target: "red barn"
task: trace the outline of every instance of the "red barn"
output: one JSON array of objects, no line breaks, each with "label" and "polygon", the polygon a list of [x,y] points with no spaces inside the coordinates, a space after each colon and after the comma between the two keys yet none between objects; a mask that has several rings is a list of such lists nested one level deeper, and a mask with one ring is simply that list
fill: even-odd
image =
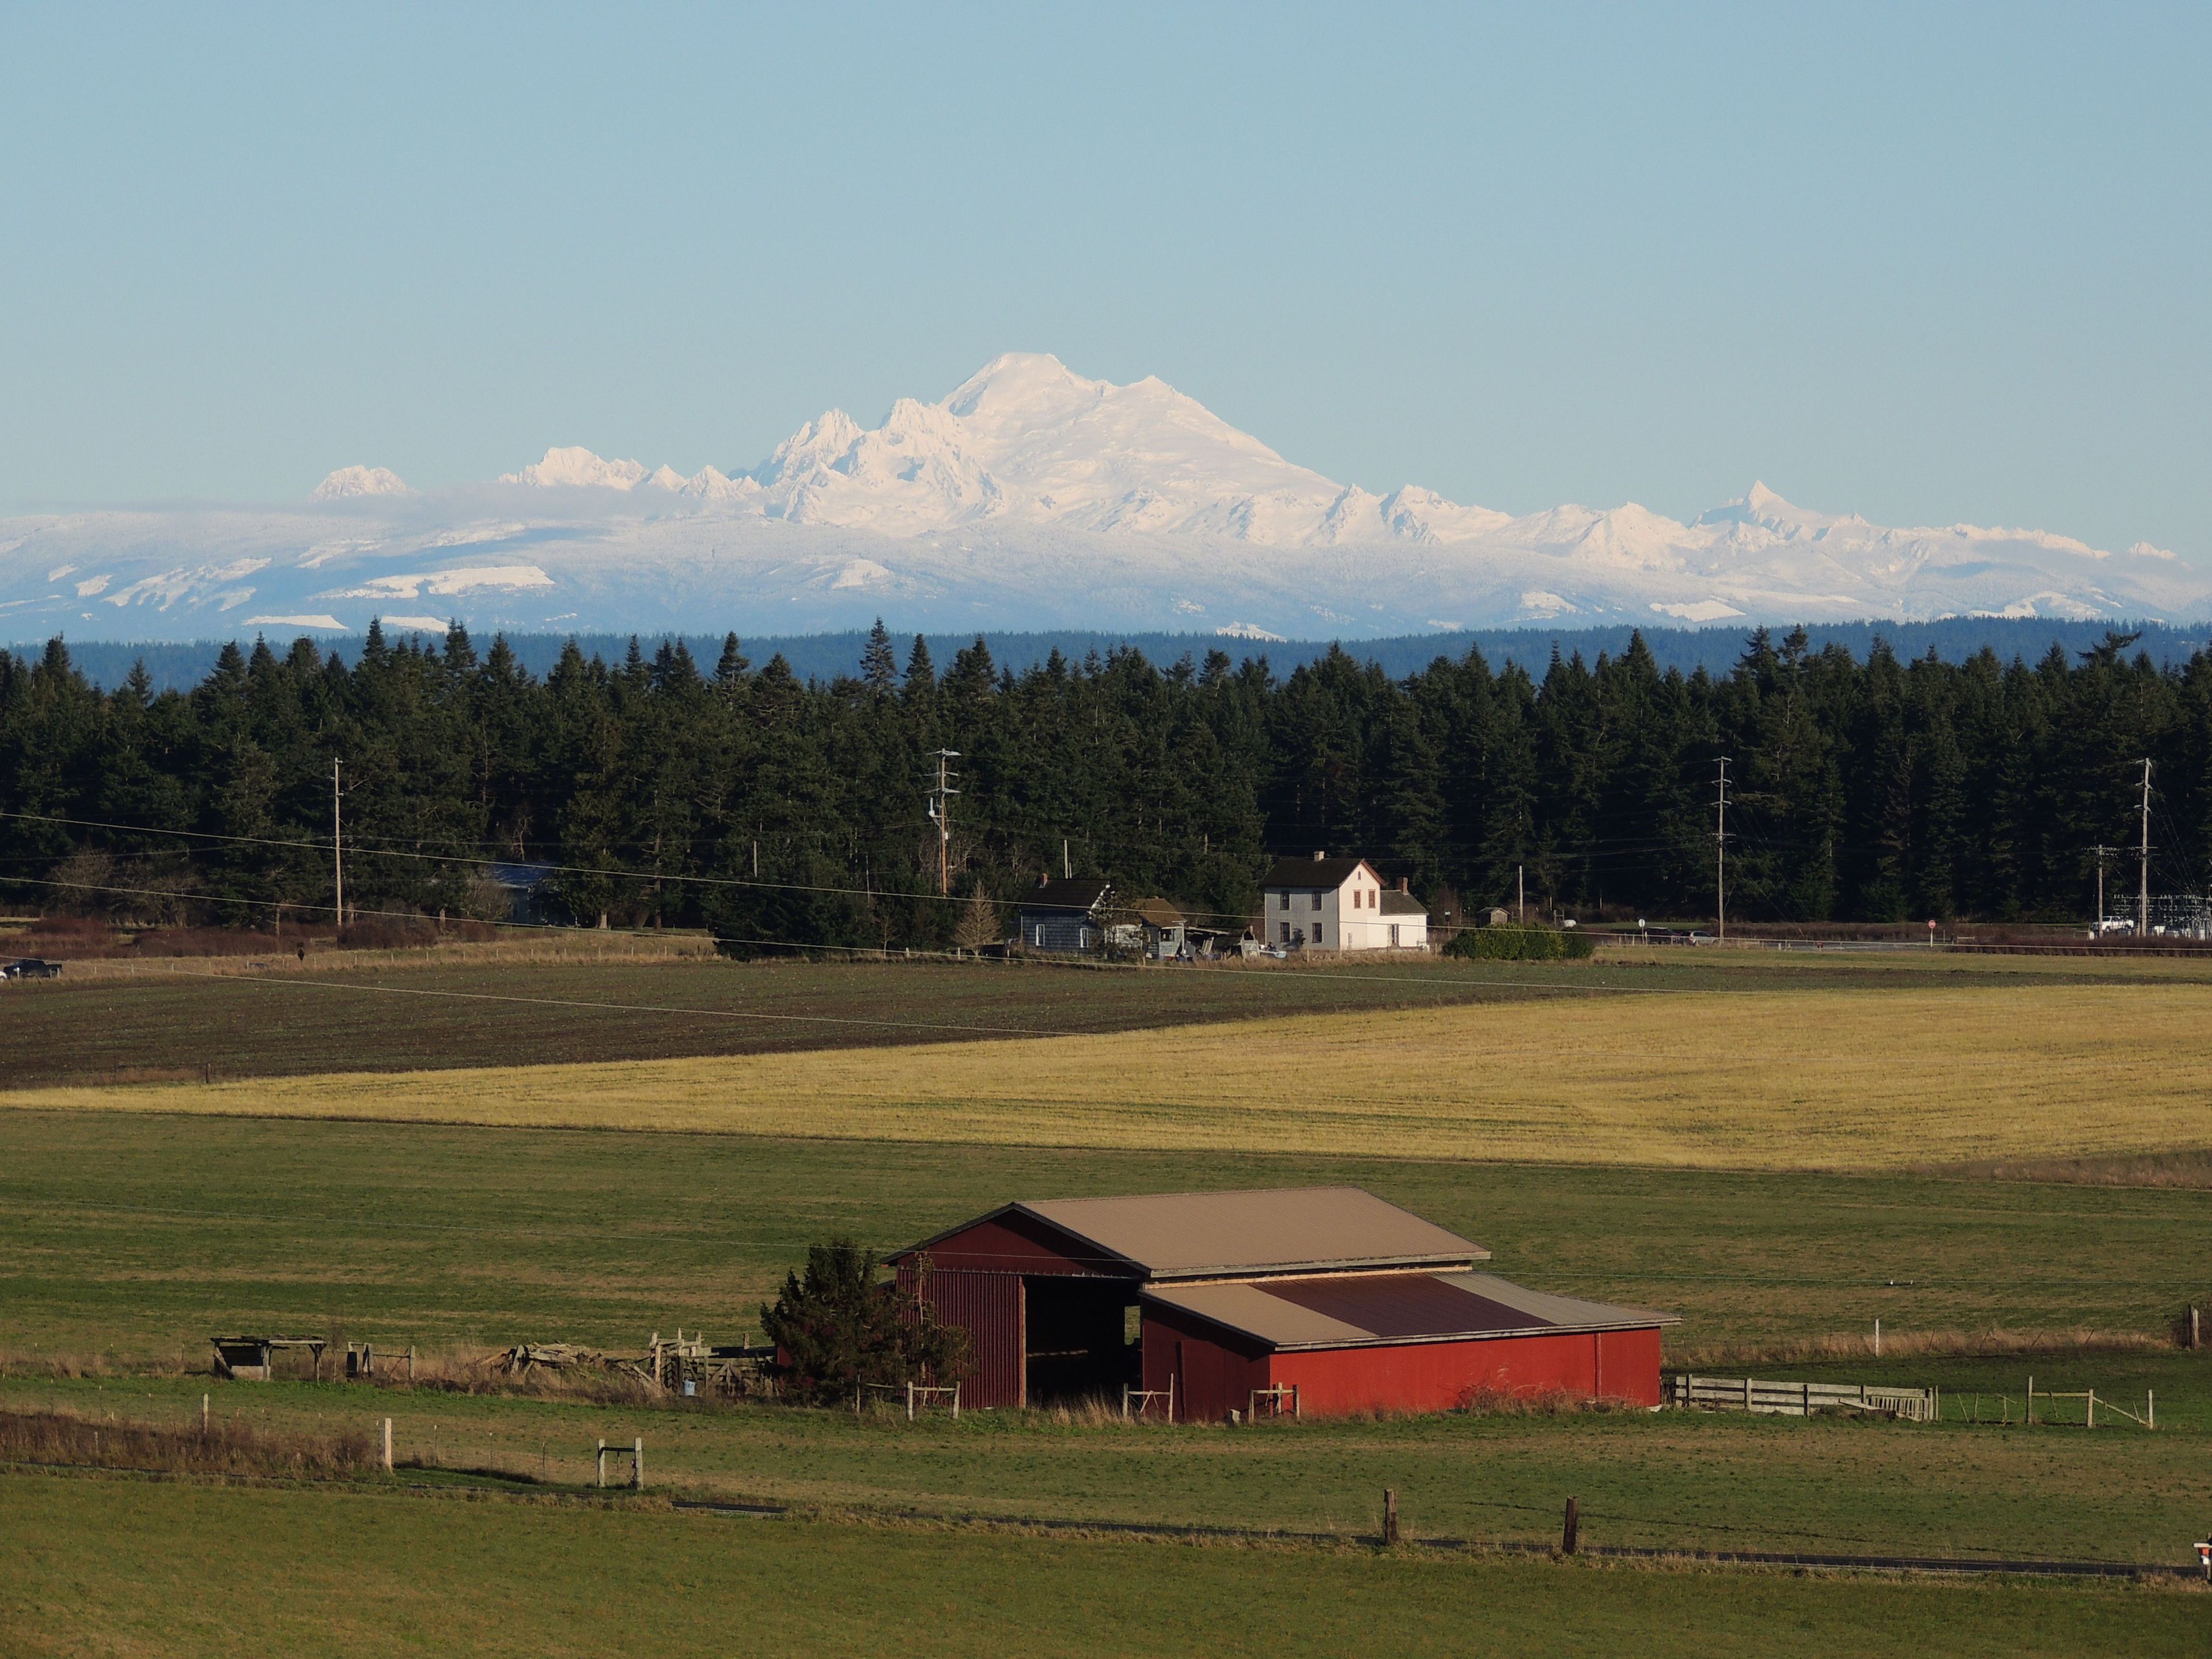
[{"label": "red barn", "polygon": [[1263,1392],[1282,1408],[1325,1414],[1372,1409],[1443,1411],[1487,1392],[1523,1395],[1560,1392],[1656,1406],[1660,1401],[1660,1330],[1673,1316],[1534,1292],[1474,1269],[1490,1251],[1356,1188],[1313,1188],[1012,1203],[894,1255],[898,1282],[943,1321],[969,1332],[976,1365],[963,1398],[977,1406],[1029,1405],[1142,1389],[1172,1399],[1178,1420],[1218,1420],[1249,1411]]}]

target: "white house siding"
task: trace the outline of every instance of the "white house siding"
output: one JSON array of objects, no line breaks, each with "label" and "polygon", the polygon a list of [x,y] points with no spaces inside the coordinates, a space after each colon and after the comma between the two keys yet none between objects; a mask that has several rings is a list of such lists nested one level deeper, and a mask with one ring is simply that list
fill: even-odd
[{"label": "white house siding", "polygon": [[[1271,946],[1290,945],[1320,950],[1350,951],[1390,949],[1389,926],[1394,921],[1400,925],[1401,949],[1408,938],[1407,917],[1384,918],[1381,908],[1383,883],[1372,869],[1363,862],[1337,887],[1324,889],[1275,886],[1264,893],[1265,943]],[[1425,918],[1420,920],[1419,945],[1425,945]]]}]

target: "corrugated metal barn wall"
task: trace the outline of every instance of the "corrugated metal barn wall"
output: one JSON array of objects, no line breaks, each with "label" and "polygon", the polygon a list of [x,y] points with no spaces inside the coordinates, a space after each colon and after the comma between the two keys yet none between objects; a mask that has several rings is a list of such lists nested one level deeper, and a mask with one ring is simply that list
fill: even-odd
[{"label": "corrugated metal barn wall", "polygon": [[1556,1392],[1578,1397],[1616,1399],[1648,1407],[1660,1403],[1660,1333],[1655,1328],[1597,1333],[1565,1333],[1480,1340],[1291,1352],[1273,1355],[1268,1381],[1299,1387],[1304,1413],[1322,1415],[1373,1409],[1433,1412],[1461,1409],[1486,1392],[1532,1398]]},{"label": "corrugated metal barn wall", "polygon": [[1019,1273],[931,1269],[925,1273],[910,1263],[900,1265],[896,1276],[901,1291],[910,1297],[919,1290],[922,1302],[940,1323],[965,1329],[969,1334],[975,1370],[963,1380],[962,1404],[977,1408],[1024,1405],[1025,1376],[1024,1288]]}]

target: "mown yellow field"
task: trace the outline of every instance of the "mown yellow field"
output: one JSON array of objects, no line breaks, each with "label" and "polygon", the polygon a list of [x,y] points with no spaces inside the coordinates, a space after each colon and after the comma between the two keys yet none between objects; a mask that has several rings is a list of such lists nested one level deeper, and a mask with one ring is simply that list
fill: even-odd
[{"label": "mown yellow field", "polygon": [[751,1056],[9,1092],[7,1106],[344,1118],[1110,1148],[1200,1148],[1728,1168],[1886,1168],[1995,1158],[2094,1156],[2212,1147],[2212,988],[2142,983],[1647,994],[1358,1015],[1328,1015],[1091,1036]]}]

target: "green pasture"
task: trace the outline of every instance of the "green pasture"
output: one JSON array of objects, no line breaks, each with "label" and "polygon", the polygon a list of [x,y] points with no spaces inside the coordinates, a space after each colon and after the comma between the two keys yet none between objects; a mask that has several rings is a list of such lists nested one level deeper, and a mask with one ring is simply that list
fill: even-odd
[{"label": "green pasture", "polygon": [[556,1659],[561,1656],[741,1647],[798,1654],[1085,1656],[1389,1652],[1425,1654],[1632,1652],[1660,1659],[1813,1650],[1860,1655],[2040,1656],[2199,1652],[2206,1605],[2202,1593],[2132,1586],[1696,1574],[1422,1553],[1232,1547],[891,1528],[387,1494],[246,1490],[19,1474],[0,1478],[0,1533],[11,1540],[10,1571],[0,1583],[0,1628],[9,1652],[44,1656],[251,1650],[308,1656],[456,1651]]},{"label": "green pasture", "polygon": [[[1229,1427],[1089,1421],[1051,1413],[968,1413],[960,1419],[737,1404],[595,1405],[575,1400],[326,1382],[220,1383],[196,1377],[0,1378],[0,1406],[191,1426],[206,1395],[215,1414],[273,1431],[373,1431],[392,1417],[398,1458],[438,1468],[495,1471],[551,1487],[588,1487],[595,1443],[646,1439],[650,1490],[877,1516],[1220,1526],[1358,1537],[1375,1531],[1383,1488],[1399,1492],[1404,1526],[1414,1535],[1540,1543],[1557,1537],[1565,1498],[1577,1497],[1589,1541],[1671,1549],[2060,1558],[2183,1565],[2205,1528],[2203,1473],[2212,1443],[2212,1362],[2174,1352],[2039,1361],[2039,1389],[2094,1386],[2140,1405],[2146,1382],[2164,1401],[2155,1433],[2129,1425],[2025,1429],[1681,1411],[1431,1416]],[[1954,1383],[2020,1388],[2010,1360],[1949,1364]]]},{"label": "green pasture", "polygon": [[1352,1182],[1491,1246],[1496,1271],[1539,1287],[1679,1311],[1669,1351],[1683,1354],[1839,1333],[2011,1328],[2157,1329],[2192,1297],[2212,1308],[2212,1191],[1865,1176],[1692,1172],[1247,1155],[1129,1152],[77,1112],[0,1113],[0,1352],[204,1364],[208,1335],[220,1329],[285,1331],[437,1348],[564,1340],[628,1347],[678,1326],[734,1339],[810,1243],[846,1232],[882,1249],[902,1244],[1007,1199],[1239,1185]]}]

